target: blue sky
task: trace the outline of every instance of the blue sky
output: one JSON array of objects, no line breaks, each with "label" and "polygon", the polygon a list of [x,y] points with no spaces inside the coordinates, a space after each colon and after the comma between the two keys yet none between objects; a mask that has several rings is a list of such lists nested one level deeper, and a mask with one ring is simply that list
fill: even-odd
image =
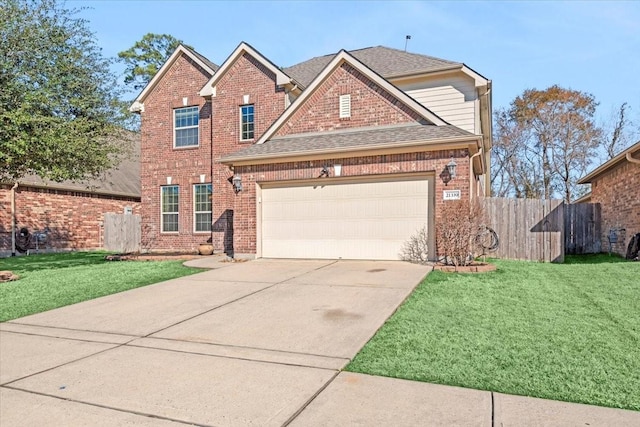
[{"label": "blue sky", "polygon": [[113,56],[130,47],[146,33],[168,33],[185,42],[217,64],[221,64],[241,41],[246,41],[279,66],[289,66],[313,57],[336,52],[343,48],[348,50],[380,45],[404,50],[406,35],[411,35],[407,50],[464,63],[493,81],[494,110],[508,105],[511,100],[528,88],[544,89],[554,84],[592,93],[600,103],[598,117],[601,122],[611,118],[613,111],[623,102],[630,103],[632,117],[640,123],[640,2],[606,1],[526,2],[495,1],[491,2],[339,1],[249,1],[218,2],[210,1],[87,1],[68,0],[68,7],[89,7],[79,14],[87,20],[106,56]]}]

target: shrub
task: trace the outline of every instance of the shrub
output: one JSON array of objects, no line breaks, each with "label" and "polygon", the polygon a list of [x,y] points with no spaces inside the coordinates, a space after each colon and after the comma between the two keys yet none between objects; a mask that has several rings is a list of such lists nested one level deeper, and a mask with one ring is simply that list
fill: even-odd
[{"label": "shrub", "polygon": [[428,256],[429,252],[428,247],[428,236],[426,227],[423,227],[415,233],[417,234],[412,235],[408,241],[404,243],[400,254],[402,260],[414,263],[424,264],[428,263]]},{"label": "shrub", "polygon": [[484,211],[482,205],[478,202],[471,202],[467,200],[446,201],[442,211],[442,215],[436,222],[436,240],[437,252],[442,262],[449,265],[460,266],[468,265],[474,260],[475,238],[480,225],[484,223]]}]

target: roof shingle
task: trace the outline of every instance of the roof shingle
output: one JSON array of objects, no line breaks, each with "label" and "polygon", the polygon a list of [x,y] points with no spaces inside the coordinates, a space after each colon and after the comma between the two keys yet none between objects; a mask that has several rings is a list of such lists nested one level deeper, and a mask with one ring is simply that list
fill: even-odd
[{"label": "roof shingle", "polygon": [[348,151],[360,149],[368,149],[422,142],[429,143],[454,138],[470,137],[475,138],[473,134],[451,125],[435,126],[436,125],[408,124],[354,129],[314,133],[297,134],[274,138],[263,144],[254,144],[241,151],[222,158],[221,161],[225,163],[229,162],[282,157],[298,155],[311,155],[319,153]]},{"label": "roof shingle", "polygon": [[[386,78],[394,76],[405,75],[461,67],[462,63],[442,59],[429,56],[407,52],[382,46],[378,46],[349,51],[349,53],[377,73]],[[284,72],[306,87],[337,54],[331,54],[317,57],[283,69]]]},{"label": "roof shingle", "polygon": [[45,180],[35,175],[28,175],[19,180],[19,184],[25,186],[30,186],[45,187],[65,190],[126,197],[139,198],[141,194],[140,171],[140,133],[125,131],[122,137],[130,143],[131,151],[130,155],[126,158],[117,166],[105,172],[104,176],[80,182],[70,181],[55,182],[49,180]]}]

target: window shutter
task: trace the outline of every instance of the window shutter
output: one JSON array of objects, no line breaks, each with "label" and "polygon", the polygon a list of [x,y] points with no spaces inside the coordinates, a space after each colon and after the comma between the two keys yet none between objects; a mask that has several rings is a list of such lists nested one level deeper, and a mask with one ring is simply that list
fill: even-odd
[{"label": "window shutter", "polygon": [[345,94],[347,95],[340,95],[339,100],[339,112],[340,110],[339,117],[342,118],[350,118],[351,116],[351,99],[350,94]]}]

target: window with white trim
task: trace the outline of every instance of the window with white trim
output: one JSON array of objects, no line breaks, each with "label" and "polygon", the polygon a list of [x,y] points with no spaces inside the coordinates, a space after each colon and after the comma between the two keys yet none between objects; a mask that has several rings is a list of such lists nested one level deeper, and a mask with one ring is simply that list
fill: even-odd
[{"label": "window with white trim", "polygon": [[194,232],[210,232],[212,224],[212,184],[194,184]]},{"label": "window with white trim", "polygon": [[173,186],[165,186],[161,187],[161,232],[178,232],[179,186],[175,185]]},{"label": "window with white trim", "polygon": [[199,130],[198,126],[199,120],[199,111],[197,106],[180,108],[174,110],[174,148],[199,146]]},{"label": "window with white trim", "polygon": [[250,140],[254,139],[254,107],[253,103],[248,105],[244,105],[240,107],[241,125],[241,140]]},{"label": "window with white trim", "polygon": [[346,94],[344,95],[340,95],[339,100],[339,118],[350,118],[351,116],[351,98],[350,94]]}]

